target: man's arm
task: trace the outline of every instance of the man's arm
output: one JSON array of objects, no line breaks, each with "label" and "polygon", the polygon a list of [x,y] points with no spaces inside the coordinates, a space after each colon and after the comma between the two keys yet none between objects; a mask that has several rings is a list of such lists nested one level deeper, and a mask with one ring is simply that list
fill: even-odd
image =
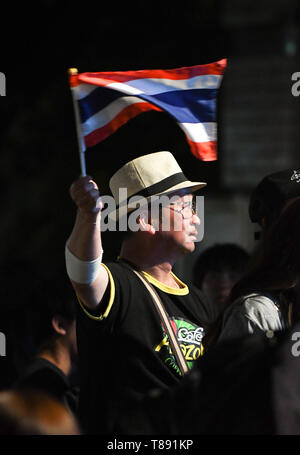
[{"label": "man's arm", "polygon": [[[100,224],[102,206],[97,185],[89,176],[81,177],[72,184],[70,188],[70,194],[77,207],[77,214],[73,230],[67,242],[67,247],[71,253],[78,259],[82,261],[92,261],[99,258],[102,254],[102,246]],[[100,303],[108,284],[109,279],[106,269],[101,265],[95,280],[88,284],[83,284],[76,282],[71,279],[72,284],[81,301],[89,308],[94,309]]]}]

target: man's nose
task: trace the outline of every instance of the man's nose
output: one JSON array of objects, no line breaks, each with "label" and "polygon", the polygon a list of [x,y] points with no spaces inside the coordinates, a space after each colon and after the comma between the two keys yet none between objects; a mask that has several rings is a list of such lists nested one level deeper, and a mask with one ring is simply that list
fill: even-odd
[{"label": "man's nose", "polygon": [[191,217],[192,223],[192,224],[196,225],[200,225],[201,222],[200,218],[197,214],[193,214],[192,219]]}]

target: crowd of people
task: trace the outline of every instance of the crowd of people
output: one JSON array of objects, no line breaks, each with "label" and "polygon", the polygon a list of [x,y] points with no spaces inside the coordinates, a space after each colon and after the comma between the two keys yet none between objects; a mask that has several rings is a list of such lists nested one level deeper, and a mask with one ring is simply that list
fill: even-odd
[{"label": "crowd of people", "polygon": [[[137,231],[124,233],[120,254],[116,260],[106,260],[101,235],[101,190],[90,176],[81,177],[71,184],[70,194],[77,211],[73,230],[65,243],[66,275],[59,284],[47,281],[37,283],[30,298],[30,308],[26,311],[32,353],[25,362],[14,362],[15,370],[6,382],[2,380],[0,395],[0,434],[258,434],[299,434],[297,398],[297,357],[291,353],[291,335],[297,332],[299,321],[298,301],[300,293],[300,177],[293,168],[266,176],[253,191],[249,205],[250,220],[261,226],[260,240],[253,253],[235,244],[217,244],[201,252],[195,264],[192,280],[187,284],[174,274],[173,267],[177,260],[194,251],[198,227],[201,222],[193,204],[194,195],[203,194],[206,183],[189,181],[170,152],[158,152],[140,157],[127,163],[111,177],[110,187],[117,204],[116,211],[110,215],[119,221],[133,214],[130,198],[141,199],[145,205],[136,217]],[[151,212],[152,197],[168,196],[171,202],[161,206],[159,212]],[[126,188],[128,199],[119,200],[120,188]],[[169,222],[167,230],[162,228],[166,216]]]}]

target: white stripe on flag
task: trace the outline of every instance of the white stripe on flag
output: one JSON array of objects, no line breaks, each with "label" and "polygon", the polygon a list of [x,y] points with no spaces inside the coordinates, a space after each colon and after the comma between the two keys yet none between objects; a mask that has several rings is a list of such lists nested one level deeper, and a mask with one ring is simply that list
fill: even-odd
[{"label": "white stripe on flag", "polygon": [[213,141],[217,141],[217,127],[215,122],[209,122],[205,123],[179,123],[179,125],[185,132],[188,137],[191,141],[200,143],[202,142]]},{"label": "white stripe on flag", "polygon": [[[123,83],[112,83],[105,85],[101,85],[101,87],[110,88],[118,91],[124,93],[131,95],[138,95],[143,92],[140,90]],[[81,100],[92,92],[100,86],[96,85],[93,85],[83,83],[75,87],[72,87],[72,90],[74,90],[76,99]]]},{"label": "white stripe on flag", "polygon": [[[126,83],[127,86],[131,86],[139,90],[139,93],[145,93],[148,95],[153,95],[157,94],[176,90],[201,89],[217,89],[220,85],[222,79],[222,75],[202,75],[200,76],[196,76],[189,79],[176,80],[170,79],[153,78],[139,79],[128,81]],[[124,90],[120,87],[126,84],[118,84],[120,92]]]},{"label": "white stripe on flag", "polygon": [[84,135],[88,135],[95,130],[104,126],[116,117],[126,106],[137,103],[143,103],[147,102],[140,99],[141,98],[133,97],[121,97],[111,103],[103,109],[95,114],[84,122],[81,126]]},{"label": "white stripe on flag", "polygon": [[120,83],[114,82],[116,83],[111,83],[105,86],[105,87],[117,90],[124,93],[131,95],[140,95],[138,94],[144,93],[140,90],[135,88],[136,87],[131,87],[130,85],[122,83]]},{"label": "white stripe on flag", "polygon": [[[198,76],[188,79],[177,80],[156,78],[135,79],[124,83],[120,83],[116,82],[105,85],[103,87],[111,88],[130,95],[138,95],[142,93],[149,95],[153,95],[176,90],[201,89],[217,89],[220,85],[222,79],[222,75],[201,75],[203,76]],[[100,86],[83,83],[71,89],[75,92],[76,99],[79,100],[83,98]]]},{"label": "white stripe on flag", "polygon": [[79,100],[83,98],[88,95],[98,87],[98,86],[83,83],[79,85],[71,88],[74,91],[76,100]]}]

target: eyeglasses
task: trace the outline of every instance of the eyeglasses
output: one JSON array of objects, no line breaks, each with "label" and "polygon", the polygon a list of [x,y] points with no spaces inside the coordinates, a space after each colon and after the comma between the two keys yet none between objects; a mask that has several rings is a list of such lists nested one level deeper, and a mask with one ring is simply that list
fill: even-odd
[{"label": "eyeglasses", "polygon": [[172,207],[168,206],[169,209],[181,214],[184,219],[186,219],[190,218],[194,215],[197,215],[196,206],[196,201],[194,200],[190,201],[188,201],[181,204],[181,208],[176,209],[175,207],[178,207],[178,204],[171,204],[173,207]]}]

